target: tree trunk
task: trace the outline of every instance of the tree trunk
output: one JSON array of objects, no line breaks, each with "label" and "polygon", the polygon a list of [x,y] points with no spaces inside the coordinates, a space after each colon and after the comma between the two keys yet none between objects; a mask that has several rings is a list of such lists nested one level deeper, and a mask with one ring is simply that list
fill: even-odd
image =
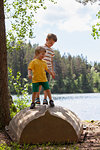
[{"label": "tree trunk", "polygon": [[0,128],[5,126],[6,124],[7,126],[10,120],[10,114],[9,103],[8,88],[8,80],[7,65],[7,56],[6,41],[5,25],[4,7],[4,5],[3,0],[0,0]]}]

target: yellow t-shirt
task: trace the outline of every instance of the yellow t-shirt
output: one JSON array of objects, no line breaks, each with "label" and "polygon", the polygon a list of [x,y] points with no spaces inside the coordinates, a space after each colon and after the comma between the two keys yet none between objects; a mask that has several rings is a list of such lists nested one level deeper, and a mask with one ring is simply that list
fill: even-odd
[{"label": "yellow t-shirt", "polygon": [[28,68],[30,71],[31,69],[33,74],[32,79],[32,83],[43,82],[47,82],[46,72],[44,72],[48,69],[47,66],[46,62],[43,60],[36,59],[32,60],[29,64]]}]

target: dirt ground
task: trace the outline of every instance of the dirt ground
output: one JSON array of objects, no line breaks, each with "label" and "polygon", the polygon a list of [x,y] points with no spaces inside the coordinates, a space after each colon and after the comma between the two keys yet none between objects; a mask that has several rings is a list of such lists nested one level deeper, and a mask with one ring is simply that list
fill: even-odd
[{"label": "dirt ground", "polygon": [[[75,143],[73,147],[76,147],[80,150],[100,150],[100,121],[96,121],[92,120],[93,121],[83,121],[83,134],[81,136],[80,140],[76,145]],[[9,145],[10,145],[11,141],[11,140],[7,134],[4,130],[0,130],[0,144],[5,143]],[[70,145],[68,149],[68,145],[66,146],[65,144],[62,149],[64,150],[68,150],[66,149],[70,150],[70,147],[71,147]],[[59,146],[58,149],[61,149]],[[75,150],[77,149],[75,148],[73,148]],[[49,147],[48,148],[49,150]],[[72,150],[72,148],[71,149]]]},{"label": "dirt ground", "polygon": [[100,150],[100,121],[96,121],[92,120],[90,121],[83,121],[83,133],[81,137],[80,142],[76,144],[79,148],[81,150]]}]

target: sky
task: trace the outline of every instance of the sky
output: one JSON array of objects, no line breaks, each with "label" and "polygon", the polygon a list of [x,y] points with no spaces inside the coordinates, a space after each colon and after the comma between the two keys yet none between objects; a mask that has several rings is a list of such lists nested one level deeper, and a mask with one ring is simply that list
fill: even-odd
[{"label": "sky", "polygon": [[34,30],[34,32],[35,38],[31,40],[32,45],[33,44],[38,43],[39,45],[43,45],[45,44],[45,40],[48,33],[53,33],[57,35],[58,41],[54,44],[53,49],[55,50],[59,50],[61,56],[65,53],[66,55],[70,54],[73,56],[81,55],[81,53],[84,57],[85,59],[87,56],[87,60],[89,63],[95,61],[100,62],[100,39],[94,40],[95,39],[91,36],[92,30],[92,25],[94,25],[97,21],[96,13],[100,10],[100,5],[97,4],[99,3],[96,3],[92,5],[89,3],[85,6],[79,3],[74,0],[57,0],[57,4],[54,4],[50,2],[46,1],[47,10],[39,9],[38,12],[36,14],[35,18],[37,22],[35,25]]}]

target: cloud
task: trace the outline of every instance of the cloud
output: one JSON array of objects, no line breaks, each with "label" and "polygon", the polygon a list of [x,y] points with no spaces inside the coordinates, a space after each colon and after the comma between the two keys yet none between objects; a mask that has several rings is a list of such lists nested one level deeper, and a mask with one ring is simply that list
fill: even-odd
[{"label": "cloud", "polygon": [[98,10],[99,6],[96,3],[92,5],[89,4],[85,6],[79,3],[74,0],[59,0],[56,2],[58,3],[54,5],[54,4],[50,2],[46,2],[47,10],[39,10],[39,14],[38,12],[36,18],[39,23],[40,27],[41,26],[47,25],[49,29],[49,26],[56,26],[59,30],[63,30],[68,32],[81,31],[86,31],[91,30],[92,23],[95,22],[96,18],[96,14],[99,9]]},{"label": "cloud", "polygon": [[76,15],[69,18],[69,19],[65,21],[61,21],[58,26],[60,30],[66,30],[67,32],[82,31],[86,31],[91,29],[90,23],[91,19],[92,19],[90,15],[87,15],[83,17],[78,16],[80,15]]}]

